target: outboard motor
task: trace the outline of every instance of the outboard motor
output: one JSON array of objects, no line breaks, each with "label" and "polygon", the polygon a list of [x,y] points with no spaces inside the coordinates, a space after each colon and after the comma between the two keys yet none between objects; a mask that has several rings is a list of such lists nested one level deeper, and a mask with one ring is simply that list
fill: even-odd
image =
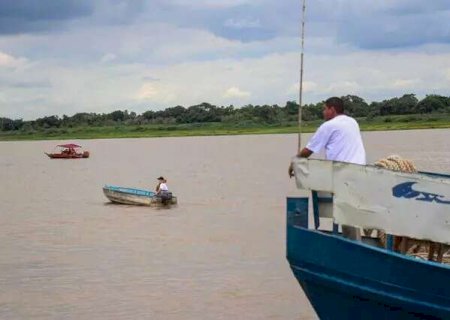
[{"label": "outboard motor", "polygon": [[161,199],[162,204],[167,204],[172,198],[172,192],[166,191],[161,191],[159,195],[159,196]]}]

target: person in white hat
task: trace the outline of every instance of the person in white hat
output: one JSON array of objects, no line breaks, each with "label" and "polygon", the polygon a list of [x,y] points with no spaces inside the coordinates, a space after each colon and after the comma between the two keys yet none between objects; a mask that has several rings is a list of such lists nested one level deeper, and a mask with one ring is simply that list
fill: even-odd
[{"label": "person in white hat", "polygon": [[172,198],[172,194],[169,190],[167,185],[167,181],[164,177],[160,176],[157,180],[158,180],[158,184],[156,188],[156,196],[160,197],[163,204],[166,204],[168,200],[169,200]]}]

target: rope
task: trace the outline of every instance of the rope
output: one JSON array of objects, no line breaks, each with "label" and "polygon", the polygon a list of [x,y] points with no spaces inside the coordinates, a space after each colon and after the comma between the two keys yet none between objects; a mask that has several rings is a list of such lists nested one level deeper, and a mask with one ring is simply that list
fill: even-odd
[{"label": "rope", "polygon": [[411,173],[415,173],[418,171],[412,161],[405,159],[404,159],[397,155],[391,155],[386,158],[382,159],[381,159],[376,162],[375,163],[375,167],[376,166],[391,170],[396,171]]}]

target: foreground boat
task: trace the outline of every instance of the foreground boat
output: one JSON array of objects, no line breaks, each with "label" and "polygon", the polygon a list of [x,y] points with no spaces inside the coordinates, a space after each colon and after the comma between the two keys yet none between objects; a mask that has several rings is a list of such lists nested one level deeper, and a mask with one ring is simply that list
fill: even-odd
[{"label": "foreground boat", "polygon": [[115,203],[131,205],[152,206],[168,206],[177,204],[177,197],[171,195],[171,198],[167,200],[163,199],[154,192],[146,190],[130,188],[115,186],[106,185],[102,188],[105,195],[110,201]]},{"label": "foreground boat", "polygon": [[74,144],[63,144],[61,145],[57,145],[57,147],[61,149],[60,150],[59,152],[49,153],[45,153],[49,158],[54,159],[73,159],[88,158],[90,154],[89,153],[88,151],[78,152],[76,150],[81,148],[81,146]]},{"label": "foreground boat", "polygon": [[[387,248],[377,246],[377,239],[368,238],[358,241],[343,238],[339,232],[339,225],[381,229],[392,235],[437,242],[446,248],[450,241],[450,176],[426,173],[408,174],[367,166],[361,166],[329,161],[298,159],[293,161],[298,188],[312,191],[313,228],[309,230],[308,211],[309,197],[287,198],[287,258],[294,274],[318,315],[322,319],[450,319],[450,266],[405,255],[392,251],[391,240]],[[324,230],[323,225],[329,217],[334,222],[332,230]],[[325,196],[319,192],[332,192],[333,196]]]}]

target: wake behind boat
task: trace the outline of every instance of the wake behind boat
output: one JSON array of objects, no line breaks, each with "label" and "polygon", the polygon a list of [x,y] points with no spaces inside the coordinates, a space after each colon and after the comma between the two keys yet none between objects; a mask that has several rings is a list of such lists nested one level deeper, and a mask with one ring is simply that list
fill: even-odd
[{"label": "wake behind boat", "polygon": [[177,204],[177,198],[170,193],[170,199],[164,199],[152,191],[140,189],[123,187],[117,186],[106,185],[102,188],[105,195],[111,202],[121,204],[135,205],[146,206],[160,206],[173,205]]}]

